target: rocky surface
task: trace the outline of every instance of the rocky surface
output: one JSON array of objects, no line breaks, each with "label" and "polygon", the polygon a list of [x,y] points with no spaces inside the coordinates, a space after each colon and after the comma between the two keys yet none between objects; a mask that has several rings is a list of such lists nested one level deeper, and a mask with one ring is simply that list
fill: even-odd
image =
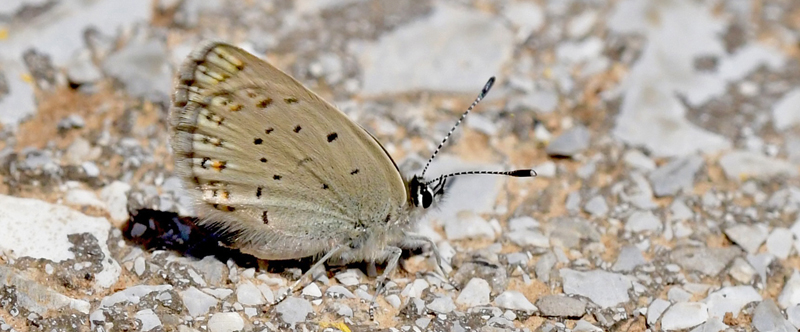
[{"label": "rocky surface", "polygon": [[[601,331],[605,330],[794,331],[800,328],[800,35],[800,4],[796,1],[471,1],[199,1],[147,1],[13,0],[0,9],[0,331],[469,331]],[[427,174],[476,169],[496,170],[535,167],[538,178],[465,177],[452,181],[444,206],[420,220],[419,232],[437,243],[456,289],[438,275],[426,249],[408,252],[380,295],[374,321],[367,314],[381,264],[329,265],[282,302],[271,305],[314,261],[261,261],[220,245],[221,239],[194,223],[192,203],[173,171],[166,122],[174,70],[194,47],[207,38],[228,41],[266,58],[333,103],[377,137],[405,173],[415,173],[490,75],[497,75],[495,87],[443,150]]]}]

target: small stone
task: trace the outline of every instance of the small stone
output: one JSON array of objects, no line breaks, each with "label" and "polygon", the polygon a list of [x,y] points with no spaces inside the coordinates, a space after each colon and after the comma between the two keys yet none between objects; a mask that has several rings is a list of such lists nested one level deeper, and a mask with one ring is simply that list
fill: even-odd
[{"label": "small stone", "polygon": [[385,299],[390,305],[397,309],[398,308],[400,307],[401,303],[401,299],[395,294],[391,294],[393,295],[386,296]]},{"label": "small stone", "polygon": [[613,271],[625,272],[629,272],[634,270],[638,266],[643,265],[647,263],[640,249],[635,246],[626,246],[621,248],[617,260],[612,268]]},{"label": "small stone", "polygon": [[262,295],[259,289],[253,284],[249,282],[244,282],[239,284],[236,290],[237,301],[243,305],[250,306],[261,305],[265,303],[264,297]]},{"label": "small stone", "polygon": [[[559,271],[563,282],[564,294],[584,296],[596,304],[604,308],[608,308],[630,301],[628,291],[632,286],[631,281],[623,275],[599,270],[595,270],[584,272],[564,268]],[[596,285],[604,285],[600,288]]]},{"label": "small stone", "polygon": [[550,156],[567,157],[571,157],[581,152],[589,147],[590,139],[590,134],[587,128],[581,125],[579,125],[569,129],[551,141],[547,146],[546,151]]},{"label": "small stone", "polygon": [[609,208],[604,197],[599,195],[590,199],[584,206],[584,211],[585,211],[595,217],[601,217],[605,216],[608,212]]},{"label": "small stone", "polygon": [[98,67],[92,62],[91,54],[88,50],[84,50],[68,62],[66,66],[66,74],[70,84],[79,85],[96,82],[102,78],[102,74]]},{"label": "small stone", "polygon": [[652,301],[648,307],[646,319],[648,326],[654,326],[665,310],[670,306],[670,302],[662,299],[656,299]]},{"label": "small stone", "polygon": [[327,289],[325,293],[331,296],[349,298],[355,298],[356,296],[350,291],[346,288],[340,285],[333,285]]},{"label": "small stone", "polygon": [[166,45],[163,41],[154,38],[147,40],[133,40],[122,49],[108,56],[102,64],[103,71],[123,83],[129,94],[136,97],[143,97],[153,100],[159,100],[166,97],[165,93],[170,90],[171,80],[171,71],[167,62],[168,57]]},{"label": "small stone", "polygon": [[680,302],[674,304],[666,311],[661,319],[661,328],[664,330],[676,330],[687,329],[701,324],[708,320],[708,309],[705,303],[691,302]]},{"label": "small stone", "polygon": [[795,88],[784,95],[775,105],[772,111],[773,123],[776,130],[781,131],[796,125],[800,124],[800,88]]},{"label": "small stone", "polygon": [[733,279],[743,284],[748,284],[752,281],[756,274],[755,269],[744,259],[738,256],[734,261],[730,268],[729,273]]},{"label": "small stone", "polygon": [[794,242],[794,238],[792,232],[788,229],[779,227],[774,229],[767,239],[766,242],[767,251],[775,256],[780,259],[784,259],[788,258],[792,248]]},{"label": "small stone", "polygon": [[412,283],[408,284],[401,293],[402,296],[412,298],[421,298],[423,291],[429,287],[428,282],[423,279],[415,279]]},{"label": "small stone", "polygon": [[582,319],[577,322],[576,323],[572,330],[574,332],[602,332],[603,330]]},{"label": "small stone", "polygon": [[360,276],[357,270],[351,269],[346,270],[348,271],[341,272],[336,274],[335,277],[338,281],[340,283],[346,286],[357,286],[360,282]]},{"label": "small stone", "polygon": [[761,245],[767,238],[769,234],[767,227],[761,224],[751,225],[744,225],[740,224],[728,228],[724,230],[726,236],[750,254],[755,254]]},{"label": "small stone", "polygon": [[539,230],[522,229],[506,233],[505,236],[508,240],[517,245],[521,247],[527,247],[550,248],[550,239],[546,236]]},{"label": "small stone", "polygon": [[90,178],[94,178],[98,177],[100,173],[99,169],[95,163],[90,161],[86,161],[81,164],[81,166],[83,169],[86,176],[86,177]]},{"label": "small stone", "polygon": [[139,255],[134,262],[134,270],[137,275],[142,276],[145,271],[146,265],[146,263],[144,257],[140,256]]},{"label": "small stone", "polygon": [[668,292],[667,296],[668,296],[669,301],[674,302],[672,303],[679,302],[687,302],[691,299],[692,295],[692,294],[685,290],[679,287],[672,287]]},{"label": "small stone", "polygon": [[456,303],[469,307],[472,307],[489,304],[490,303],[489,298],[491,290],[488,281],[478,278],[472,278],[463,289],[456,299]]},{"label": "small stone", "polygon": [[319,298],[322,296],[322,292],[319,287],[315,284],[317,283],[310,283],[309,285],[302,289],[302,295],[303,295],[315,298]]},{"label": "small stone", "polygon": [[[57,128],[60,132],[64,132],[73,129],[79,129],[85,127],[85,120],[80,115],[72,114],[61,119],[57,124]],[[76,137],[76,141],[78,140]]]},{"label": "small stone", "polygon": [[784,318],[780,310],[772,299],[767,299],[758,304],[753,312],[752,325],[758,331],[791,332],[796,332],[797,330],[791,323]]},{"label": "small stone", "polygon": [[536,306],[539,310],[542,316],[549,317],[556,317],[573,318],[582,317],[586,311],[586,303],[580,300],[560,295],[547,295],[539,298],[536,302]]},{"label": "small stone", "polygon": [[308,315],[314,311],[310,302],[304,299],[295,297],[289,297],[274,307],[276,311],[284,322],[293,326],[297,323],[305,321]]},{"label": "small stone", "polygon": [[106,204],[106,208],[112,220],[119,223],[129,220],[129,213],[127,209],[128,201],[128,195],[127,195],[131,188],[129,184],[119,181],[115,181],[102,189],[100,193],[100,197]]},{"label": "small stone", "polygon": [[696,155],[676,159],[662,166],[650,173],[649,178],[653,188],[654,193],[657,197],[670,196],[674,196],[680,191],[689,192],[693,186],[696,173],[699,171],[704,162],[703,157]]},{"label": "small stone", "polygon": [[798,170],[796,166],[784,160],[768,157],[760,153],[748,151],[732,151],[720,158],[719,163],[728,179],[738,181],[751,178],[763,180],[768,180],[778,176],[783,175],[794,177],[798,176]]},{"label": "small stone", "polygon": [[201,291],[194,287],[190,287],[185,290],[179,292],[182,301],[186,307],[189,313],[192,317],[196,317],[204,315],[208,312],[210,307],[215,307],[219,302],[216,298]]},{"label": "small stone", "polygon": [[758,302],[762,300],[761,296],[752,286],[746,285],[741,286],[733,286],[725,287],[710,294],[703,302],[707,304],[709,317],[713,317],[724,318],[726,313],[731,313],[734,318],[738,317],[739,312],[748,304],[752,302]]},{"label": "small stone", "polygon": [[627,166],[647,172],[652,171],[656,169],[656,163],[650,158],[640,151],[635,149],[633,150],[628,150],[623,156],[623,160]]},{"label": "small stone", "polygon": [[209,319],[207,324],[210,332],[229,332],[242,331],[244,328],[244,320],[238,313],[234,312],[222,312],[213,314]]},{"label": "small stone", "polygon": [[654,215],[651,211],[637,211],[630,215],[626,222],[625,229],[635,233],[648,231],[652,232],[656,232],[660,231],[662,227],[662,223],[660,219]]},{"label": "small stone", "polygon": [[714,248],[702,247],[684,247],[682,248],[674,249],[670,254],[671,261],[681,266],[682,268],[702,273],[708,276],[714,276],[720,273],[727,265],[730,261],[741,254],[741,250],[735,247]]},{"label": "small stone", "polygon": [[778,303],[782,309],[788,308],[800,304],[800,271],[795,269],[788,281],[784,285],[783,289],[778,297]]},{"label": "small stone", "polygon": [[766,282],[767,278],[766,276],[769,265],[773,262],[775,258],[772,254],[768,253],[762,253],[760,254],[752,255],[748,255],[745,257],[748,262],[756,271],[762,281]]},{"label": "small stone", "polygon": [[353,312],[352,308],[342,303],[334,302],[332,305],[333,310],[341,317],[353,317]]},{"label": "small stone", "polygon": [[473,211],[465,210],[457,213],[455,218],[445,222],[445,233],[448,240],[455,240],[479,238],[484,238],[494,240],[495,238],[495,233],[489,222]]},{"label": "small stone", "polygon": [[788,318],[789,322],[791,322],[799,331],[800,329],[800,305],[795,305],[786,309],[786,314]]},{"label": "small stone", "polygon": [[455,310],[456,308],[455,304],[451,298],[447,296],[442,296],[436,298],[432,301],[426,305],[427,308],[437,313],[442,313],[446,314],[451,312]]},{"label": "small stone", "polygon": [[154,311],[151,309],[147,309],[136,312],[134,318],[139,320],[141,323],[140,331],[150,331],[162,325],[161,321]]},{"label": "small stone", "polygon": [[496,306],[500,308],[512,310],[531,312],[537,310],[536,306],[535,306],[520,292],[511,290],[507,290],[496,297],[494,301]]}]

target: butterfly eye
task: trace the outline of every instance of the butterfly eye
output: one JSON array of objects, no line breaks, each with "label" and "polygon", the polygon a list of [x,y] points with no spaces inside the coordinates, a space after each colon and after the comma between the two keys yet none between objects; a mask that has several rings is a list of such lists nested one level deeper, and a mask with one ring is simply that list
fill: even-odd
[{"label": "butterfly eye", "polygon": [[423,208],[429,208],[433,201],[433,196],[430,191],[426,188],[425,189],[424,187],[420,193],[421,197],[422,205]]}]

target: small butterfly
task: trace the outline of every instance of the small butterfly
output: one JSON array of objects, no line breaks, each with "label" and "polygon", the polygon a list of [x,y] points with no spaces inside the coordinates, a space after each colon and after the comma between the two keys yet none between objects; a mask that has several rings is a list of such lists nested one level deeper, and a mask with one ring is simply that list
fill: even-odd
[{"label": "small butterfly", "polygon": [[427,168],[455,129],[491,88],[495,78],[489,80],[477,98],[439,145],[420,174],[405,180],[392,158],[373,135],[290,76],[246,51],[224,43],[211,42],[195,50],[180,69],[170,114],[171,139],[176,169],[193,198],[201,224],[215,227],[230,238],[231,246],[261,259],[281,260],[322,256],[277,302],[289,295],[310,273],[330,259],[345,263],[362,261],[386,263],[370,307],[370,317],[387,276],[394,270],[404,248],[430,247],[436,259],[438,272],[443,276],[441,256],[436,246],[428,237],[414,233],[415,224],[423,214],[440,200],[448,177],[470,174],[492,174],[519,177],[536,176],[530,169],[503,172],[489,171],[460,172],[439,176],[430,181],[425,178]]}]

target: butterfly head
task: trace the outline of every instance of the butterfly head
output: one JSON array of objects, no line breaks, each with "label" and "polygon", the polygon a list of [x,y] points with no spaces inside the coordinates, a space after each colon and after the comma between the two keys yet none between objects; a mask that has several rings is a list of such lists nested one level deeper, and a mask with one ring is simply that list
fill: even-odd
[{"label": "butterfly head", "polygon": [[432,182],[427,182],[421,177],[415,175],[408,183],[411,203],[416,207],[421,207],[426,209],[438,203],[444,195],[445,179],[440,179],[436,181],[435,185],[431,186]]}]

